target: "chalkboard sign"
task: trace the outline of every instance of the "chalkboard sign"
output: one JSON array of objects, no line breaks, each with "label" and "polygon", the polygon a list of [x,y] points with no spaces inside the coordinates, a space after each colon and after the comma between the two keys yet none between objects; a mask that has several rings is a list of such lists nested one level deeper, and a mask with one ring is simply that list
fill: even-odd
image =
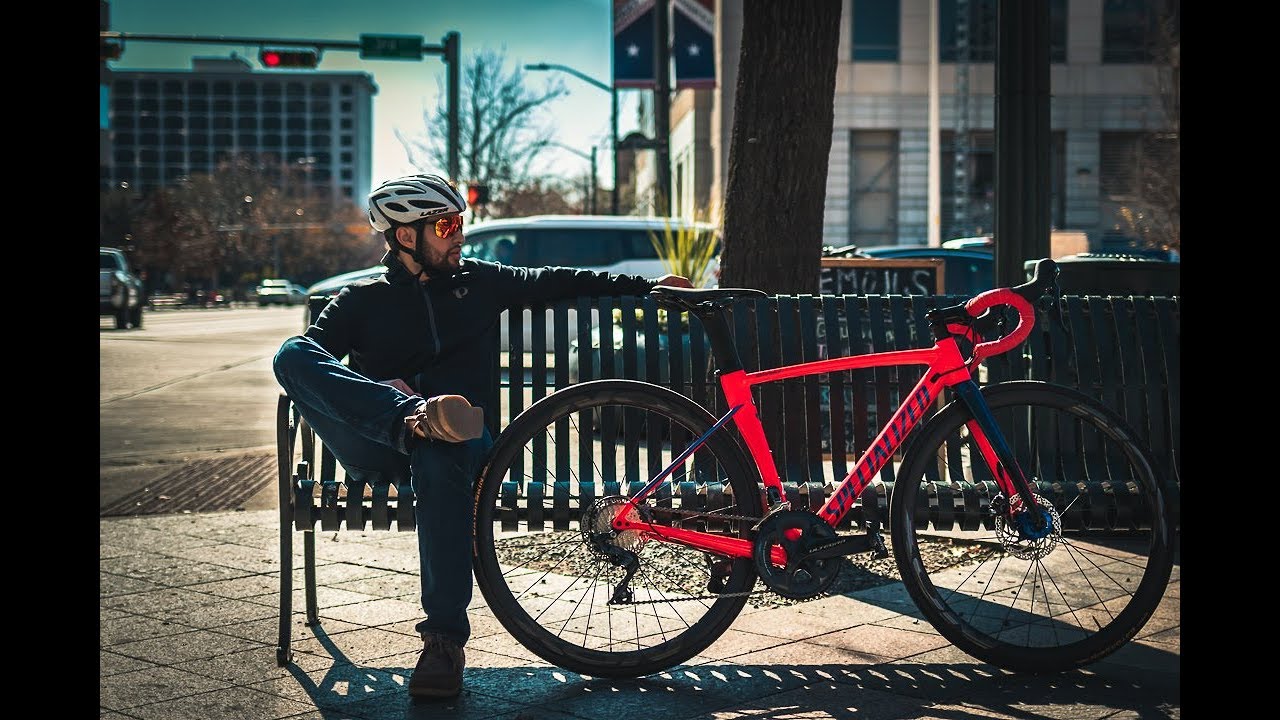
[{"label": "chalkboard sign", "polygon": [[942,294],[944,286],[944,261],[940,259],[889,259],[827,257],[820,260],[820,280],[819,293],[823,295],[929,295]]}]

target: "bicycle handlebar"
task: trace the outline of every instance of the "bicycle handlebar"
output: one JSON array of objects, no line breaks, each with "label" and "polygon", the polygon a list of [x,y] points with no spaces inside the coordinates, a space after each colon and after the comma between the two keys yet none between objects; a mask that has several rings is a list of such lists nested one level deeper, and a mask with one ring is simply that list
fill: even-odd
[{"label": "bicycle handlebar", "polygon": [[1036,262],[1031,280],[1023,285],[1010,288],[1000,288],[986,291],[970,299],[964,306],[969,315],[975,319],[993,307],[1007,305],[1014,307],[1019,316],[1019,322],[1011,332],[1000,338],[975,345],[972,353],[974,362],[979,362],[985,358],[1006,352],[1025,340],[1033,328],[1035,320],[1035,309],[1033,303],[1050,291],[1056,296],[1059,268],[1053,260],[1045,258]]}]

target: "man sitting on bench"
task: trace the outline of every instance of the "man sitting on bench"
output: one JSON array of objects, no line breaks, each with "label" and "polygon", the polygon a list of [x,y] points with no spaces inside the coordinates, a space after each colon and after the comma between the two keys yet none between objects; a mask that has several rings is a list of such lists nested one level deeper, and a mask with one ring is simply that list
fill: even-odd
[{"label": "man sitting on bench", "polygon": [[[415,626],[425,644],[407,688],[414,697],[452,697],[460,692],[470,626],[466,610],[472,594],[471,562],[472,486],[492,441],[478,403],[492,383],[493,343],[484,341],[503,311],[529,303],[587,296],[643,295],[656,285],[690,287],[689,279],[671,274],[655,279],[560,267],[526,268],[461,257],[464,198],[439,175],[417,174],[388,180],[368,197],[369,222],[387,241],[386,273],[345,287],[301,335],[287,339],[274,357],[275,376],[299,412],[352,478],[373,485],[409,476],[417,500],[415,514],[421,574],[421,600],[425,618]],[[351,367],[340,361],[350,355]]]}]

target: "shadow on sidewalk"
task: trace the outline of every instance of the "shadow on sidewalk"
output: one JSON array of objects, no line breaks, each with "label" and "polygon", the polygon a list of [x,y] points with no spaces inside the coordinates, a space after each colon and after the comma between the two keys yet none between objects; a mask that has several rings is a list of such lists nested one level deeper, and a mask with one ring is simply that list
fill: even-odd
[{"label": "shadow on sidewalk", "polygon": [[599,718],[618,720],[661,717],[671,720],[711,718],[711,713],[733,711],[729,717],[750,718],[783,717],[799,712],[812,716],[876,718],[939,717],[970,717],[974,714],[1040,718],[1048,708],[1077,708],[1081,717],[1120,712],[1143,718],[1177,717],[1181,705],[1177,656],[1146,645],[1129,645],[1108,660],[1081,670],[1045,675],[1017,675],[974,661],[952,663],[902,661],[872,664],[853,658],[849,664],[731,664],[683,665],[665,672],[634,679],[592,678],[548,666],[468,667],[462,695],[448,700],[419,700],[408,697],[406,686],[413,664],[393,665],[406,656],[389,657],[390,668],[351,664],[319,627],[315,636],[336,662],[317,680],[294,664],[288,668],[325,719],[420,720],[450,718],[501,718],[508,720]]}]

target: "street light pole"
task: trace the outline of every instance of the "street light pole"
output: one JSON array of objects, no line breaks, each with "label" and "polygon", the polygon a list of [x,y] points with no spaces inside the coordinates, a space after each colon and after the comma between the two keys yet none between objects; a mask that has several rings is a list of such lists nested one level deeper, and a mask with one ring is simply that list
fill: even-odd
[{"label": "street light pole", "polygon": [[[613,157],[613,188],[611,200],[611,211],[614,216],[619,215],[619,179],[618,156],[618,101],[616,88],[583,73],[575,69],[564,65],[547,63],[525,64],[525,70],[541,71],[558,70],[566,72],[600,89],[611,94],[611,145]],[[594,187],[592,193],[594,197]]]}]

